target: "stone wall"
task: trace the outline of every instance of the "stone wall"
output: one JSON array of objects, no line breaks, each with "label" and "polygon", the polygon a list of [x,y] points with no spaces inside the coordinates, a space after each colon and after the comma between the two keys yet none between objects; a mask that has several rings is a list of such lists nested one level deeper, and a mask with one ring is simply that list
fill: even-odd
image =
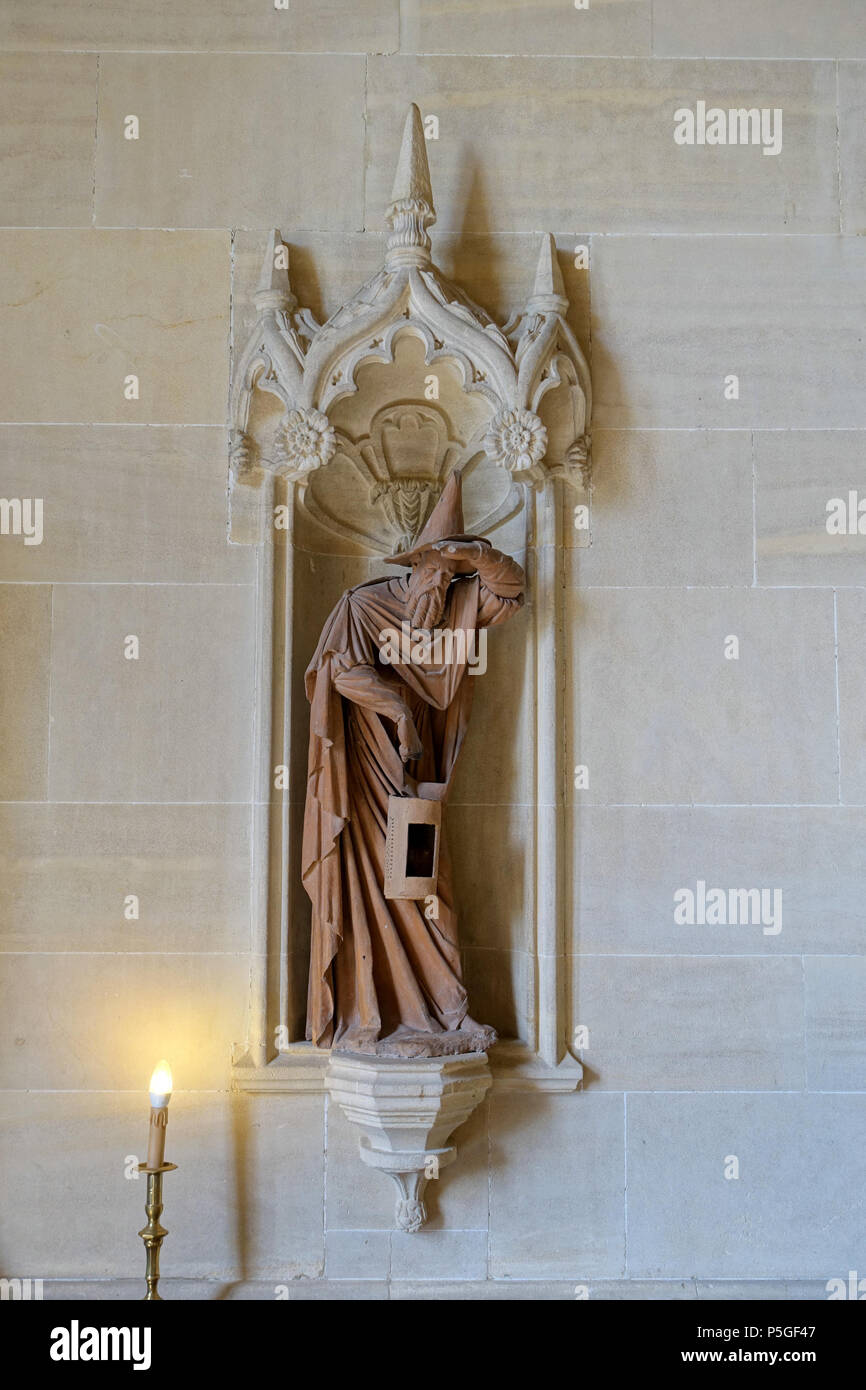
[{"label": "stone wall", "polygon": [[[229,1283],[258,1296],[438,1296],[467,1280],[474,1295],[822,1296],[826,1280],[866,1268],[861,1195],[866,1177],[866,970],[863,843],[866,836],[866,533],[830,534],[827,502],[866,492],[864,358],[866,315],[866,25],[859,0],[591,0],[584,11],[563,0],[295,0],[155,0],[5,0],[0,17],[0,421],[0,494],[43,502],[43,535],[0,534],[0,860],[3,1212],[0,1274],[62,1280],[118,1280],[139,1275],[142,1184],[124,1179],[129,1156],[143,1154],[149,1067],[168,1053],[179,1082],[171,1111],[165,1271],[196,1297]],[[253,667],[253,554],[226,541],[226,422],[232,323],[242,344],[266,229],[282,228],[300,301],[327,315],[375,268],[403,111],[411,99],[440,121],[430,153],[438,217],[433,250],[473,295],[503,317],[525,297],[541,230],[555,233],[595,394],[591,543],[572,548],[568,599],[576,654],[574,761],[589,768],[589,788],[575,792],[571,1025],[588,1029],[585,1090],[568,1096],[499,1091],[462,1131],[461,1158],[430,1194],[431,1226],[418,1236],[391,1233],[392,1191],[357,1162],[354,1134],[319,1095],[232,1095],[229,1050],[244,1041],[249,1006]],[[675,111],[781,109],[782,149],[675,142]],[[768,890],[764,914],[741,923],[679,921],[699,888]],[[489,845],[491,883],[508,884],[508,863]],[[522,807],[514,805],[509,853],[519,852]],[[92,1297],[119,1285],[72,1285]]]}]

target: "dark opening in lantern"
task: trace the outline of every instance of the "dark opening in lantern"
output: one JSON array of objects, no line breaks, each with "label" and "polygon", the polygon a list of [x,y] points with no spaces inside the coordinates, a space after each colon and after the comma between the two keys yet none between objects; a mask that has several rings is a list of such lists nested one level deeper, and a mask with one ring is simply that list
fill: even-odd
[{"label": "dark opening in lantern", "polygon": [[391,899],[421,899],[436,893],[441,826],[442,802],[410,797],[390,796],[389,802],[385,867],[385,897]]}]

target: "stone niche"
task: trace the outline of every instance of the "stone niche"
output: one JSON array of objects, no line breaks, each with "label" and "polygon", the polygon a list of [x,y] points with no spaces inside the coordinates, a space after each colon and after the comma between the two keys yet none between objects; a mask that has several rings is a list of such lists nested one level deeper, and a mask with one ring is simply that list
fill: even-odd
[{"label": "stone niche", "polygon": [[589,387],[587,366],[564,315],[568,306],[551,236],[541,237],[537,267],[528,266],[526,306],[501,327],[435,268],[427,229],[436,220],[420,114],[410,108],[387,218],[390,231],[383,268],[322,326],[299,304],[291,288],[289,251],[276,231],[270,235],[255,301],[258,316],[248,344],[235,362],[231,410],[230,531],[232,542],[253,545],[257,554],[256,787],[253,811],[254,961],[248,1036],[234,1058],[234,1084],[250,1091],[323,1089],[329,1055],[304,1041],[311,908],[299,870],[309,722],[302,678],[326,617],[344,589],[388,572],[382,557],[411,543],[425,522],[452,468],[463,467],[466,527],[518,558],[528,574],[527,605],[516,619],[489,637],[487,675],[478,677],[473,721],[446,816],[460,912],[460,938],[473,1015],[494,1025],[501,1037],[490,1056],[494,1085],[573,1091],[583,1073],[569,1046],[565,926],[571,903],[568,789],[575,756],[567,714],[571,644],[562,633],[563,543],[577,504],[588,504]]}]

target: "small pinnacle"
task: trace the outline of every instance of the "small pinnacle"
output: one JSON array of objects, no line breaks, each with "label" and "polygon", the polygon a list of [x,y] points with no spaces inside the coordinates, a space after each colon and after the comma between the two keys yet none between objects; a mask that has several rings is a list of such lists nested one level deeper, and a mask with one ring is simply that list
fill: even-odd
[{"label": "small pinnacle", "polygon": [[556,253],[554,237],[548,233],[543,235],[531,300],[564,300],[567,306],[567,297]]},{"label": "small pinnacle", "polygon": [[255,292],[256,296],[273,294],[293,298],[289,278],[289,257],[288,248],[284,245],[279,229],[273,229],[269,235],[267,247],[263,261],[261,275]]},{"label": "small pinnacle", "polygon": [[433,198],[422,118],[417,104],[412,103],[407,114],[391,198],[391,205],[406,200],[413,200],[425,204],[434,213]]}]

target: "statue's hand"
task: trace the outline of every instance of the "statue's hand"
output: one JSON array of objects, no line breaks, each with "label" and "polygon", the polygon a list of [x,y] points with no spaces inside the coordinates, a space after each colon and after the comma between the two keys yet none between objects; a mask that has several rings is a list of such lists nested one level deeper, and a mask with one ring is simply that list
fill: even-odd
[{"label": "statue's hand", "polygon": [[401,759],[404,763],[410,760],[418,759],[424,751],[422,743],[415,725],[410,715],[406,714],[397,721],[397,731],[399,742],[399,751]]},{"label": "statue's hand", "polygon": [[446,557],[462,560],[470,560],[475,561],[479,560],[484,552],[485,548],[480,542],[474,541],[446,541],[438,542],[432,547]]}]

